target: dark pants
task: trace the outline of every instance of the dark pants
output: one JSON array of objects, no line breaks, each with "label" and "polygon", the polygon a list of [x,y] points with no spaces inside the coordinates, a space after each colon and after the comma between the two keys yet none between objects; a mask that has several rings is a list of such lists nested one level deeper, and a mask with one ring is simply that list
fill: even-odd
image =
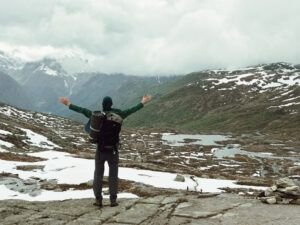
[{"label": "dark pants", "polygon": [[102,190],[103,182],[104,168],[105,161],[107,161],[109,166],[109,187],[110,199],[114,201],[117,197],[118,187],[118,168],[119,156],[117,147],[112,150],[104,150],[97,146],[97,149],[95,157],[95,167],[94,176],[93,189],[95,197],[99,199],[102,199]]}]

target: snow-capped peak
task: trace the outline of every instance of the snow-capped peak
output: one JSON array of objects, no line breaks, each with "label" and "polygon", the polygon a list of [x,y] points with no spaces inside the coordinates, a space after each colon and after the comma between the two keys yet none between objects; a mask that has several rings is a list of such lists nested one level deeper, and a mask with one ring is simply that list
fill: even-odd
[{"label": "snow-capped peak", "polygon": [[51,76],[63,76],[67,75],[66,71],[62,68],[61,64],[60,64],[54,59],[45,58],[43,60],[36,62],[27,63],[23,69],[31,71],[30,70],[34,73],[40,73]]},{"label": "snow-capped peak", "polygon": [[33,72],[42,71],[46,74],[52,76],[58,76],[58,71],[55,70],[50,68],[46,65],[44,64],[42,64]]}]

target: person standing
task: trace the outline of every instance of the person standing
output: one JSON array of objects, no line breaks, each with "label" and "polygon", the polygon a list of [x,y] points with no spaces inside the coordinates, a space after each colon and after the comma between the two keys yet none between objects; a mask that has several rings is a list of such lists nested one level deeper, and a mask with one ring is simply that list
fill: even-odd
[{"label": "person standing", "polygon": [[[104,165],[107,160],[109,168],[109,184],[110,202],[111,207],[118,206],[117,200],[118,186],[118,172],[119,154],[118,150],[119,142],[119,131],[116,135],[112,135],[108,132],[108,136],[104,134],[104,138],[100,138],[100,140],[97,144],[97,148],[95,158],[95,165],[93,187],[94,194],[96,200],[94,204],[102,208],[102,202],[103,198],[102,193],[103,178],[104,172]],[[139,103],[133,107],[126,110],[122,110],[114,108],[112,108],[113,103],[111,97],[107,96],[103,98],[102,105],[102,109],[105,114],[111,113],[118,116],[121,121],[133,113],[141,109],[147,103],[151,100],[151,95],[144,95],[140,103]],[[61,103],[69,107],[69,109],[82,114],[86,116],[87,118],[91,118],[93,112],[90,110],[76,105],[71,103],[69,99],[65,97],[60,97],[59,100]]]}]

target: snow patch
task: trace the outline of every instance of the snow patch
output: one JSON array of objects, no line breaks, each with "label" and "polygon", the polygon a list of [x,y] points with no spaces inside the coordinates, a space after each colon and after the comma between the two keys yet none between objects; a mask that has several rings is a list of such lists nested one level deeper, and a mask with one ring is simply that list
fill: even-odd
[{"label": "snow patch", "polygon": [[0,129],[0,134],[5,135],[13,135],[11,132],[3,130]]},{"label": "snow patch", "polygon": [[67,89],[69,86],[66,80],[64,80],[64,85]]},{"label": "snow patch", "polygon": [[283,100],[283,102],[291,101],[296,99],[300,98],[300,96],[296,96],[298,97],[295,97]]},{"label": "snow patch", "polygon": [[0,141],[0,146],[4,146],[8,148],[10,148],[14,146],[14,144],[1,140]]},{"label": "snow patch", "polygon": [[[87,182],[93,178],[94,166],[94,160],[88,159],[77,158],[73,155],[68,153],[50,150],[36,153],[31,153],[28,155],[46,158],[46,161],[35,162],[31,163],[27,162],[20,162],[0,160],[0,171],[9,173],[18,174],[20,178],[26,180],[35,177],[48,180],[53,179],[57,180],[58,183],[69,184],[78,184]],[[139,182],[161,188],[169,188],[185,190],[187,189],[191,190],[209,192],[221,192],[220,188],[229,187],[249,188],[249,186],[239,185],[235,184],[233,180],[206,179],[206,178],[191,177],[191,175],[184,175],[185,182],[175,182],[176,173],[161,172],[120,167],[119,170],[119,178]],[[42,193],[36,197],[31,197],[17,193],[0,186],[1,188],[0,195],[0,199],[21,198],[27,200],[49,200],[49,198],[58,200],[60,199],[92,197],[92,190],[78,191],[55,192],[55,196],[52,191],[42,191]],[[44,170],[25,171],[15,169],[19,165],[44,165]],[[105,163],[105,176],[108,176],[108,165]],[[252,187],[250,188],[264,189],[260,187]],[[196,185],[196,182],[201,185]]]},{"label": "snow patch", "polygon": [[6,150],[0,147],[0,152],[10,152]]},{"label": "snow patch", "polygon": [[[219,135],[187,135],[179,134],[163,133],[161,138],[163,142],[163,144],[171,146],[175,146],[194,145],[208,145],[206,146],[213,145],[218,146],[218,144],[216,142],[229,140],[230,138],[229,136]],[[190,143],[185,143],[185,140],[192,140],[188,142]]]},{"label": "snow patch", "polygon": [[29,140],[25,140],[24,142],[33,146],[34,146],[47,149],[61,148],[61,147],[48,140],[48,138],[42,135],[36,133],[28,129],[21,128],[19,129],[26,132],[26,136],[30,139]]},{"label": "snow patch", "polygon": [[281,108],[288,107],[296,105],[300,105],[300,102],[293,102],[291,103],[290,103],[282,105],[276,106],[272,106],[268,107],[268,109],[271,108]]},{"label": "snow patch", "polygon": [[35,72],[42,71],[46,74],[52,76],[58,76],[58,72],[57,71],[50,68],[46,65],[44,64],[41,65],[32,72]]}]

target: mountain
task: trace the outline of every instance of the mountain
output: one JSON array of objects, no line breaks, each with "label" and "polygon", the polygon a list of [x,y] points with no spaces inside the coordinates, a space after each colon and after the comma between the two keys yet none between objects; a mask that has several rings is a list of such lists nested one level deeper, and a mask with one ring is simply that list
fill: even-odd
[{"label": "mountain", "polygon": [[[92,110],[102,110],[102,100],[104,96],[111,96],[113,100],[113,106],[117,108],[125,109],[136,105],[141,99],[143,95],[148,93],[155,94],[162,92],[167,84],[174,82],[178,77],[140,77],[121,74],[111,74],[111,75],[99,73],[87,73],[85,74],[79,74],[76,76],[77,80],[72,91],[72,95],[69,96],[72,102],[83,107],[86,107]],[[64,109],[58,114],[60,115],[67,116],[79,121],[85,121],[86,119],[81,115]],[[77,85],[81,78],[81,85]],[[83,79],[83,77],[88,77],[88,79]]]},{"label": "mountain", "polygon": [[[80,120],[80,116],[71,113],[58,105],[57,101],[59,96],[68,96],[76,104],[93,109],[97,109],[101,108],[101,102],[103,97],[107,95],[112,96],[114,101],[115,106],[123,108],[129,107],[139,101],[142,96],[150,91],[153,93],[163,92],[159,89],[164,89],[165,84],[176,80],[176,77],[139,77],[120,74],[86,73],[68,74],[59,62],[53,59],[48,58],[38,61],[26,63],[22,66],[17,66],[13,59],[3,54],[1,66],[9,71],[9,75],[17,81],[27,93],[33,104],[32,110],[44,112],[48,112],[64,116],[71,116]],[[22,108],[23,105],[16,105]]]},{"label": "mountain", "polygon": [[[97,109],[102,108],[101,104],[103,96],[111,96],[116,107],[123,108],[130,107],[141,99],[143,95],[150,92],[153,94],[160,92],[162,92],[166,84],[171,83],[177,79],[176,77],[163,77],[159,78],[155,77],[142,77],[132,76],[121,74],[112,74],[112,75],[96,73],[87,80],[81,86],[77,85],[76,90],[74,89],[70,98],[74,99],[74,103],[77,103],[84,106],[89,107],[93,109]],[[87,74],[83,75],[86,76]]]},{"label": "mountain", "polygon": [[28,94],[34,103],[34,110],[45,112],[55,112],[57,105],[57,100],[59,96],[65,95],[69,95],[74,79],[72,76],[68,76],[67,74],[59,63],[52,59],[43,59],[42,61],[26,63],[20,72],[23,75],[19,77],[19,82],[23,88],[27,90]]},{"label": "mountain", "polygon": [[21,61],[16,58],[11,57],[6,54],[0,50],[0,71],[1,71],[7,74],[14,76],[17,71],[21,68],[22,68],[23,64]]},{"label": "mountain", "polygon": [[33,105],[31,101],[27,96],[27,94],[21,86],[12,78],[3,72],[0,71],[0,102],[2,102],[28,109],[34,106]]},{"label": "mountain", "polygon": [[272,63],[233,71],[223,70],[210,70],[192,73],[185,76],[175,82],[172,87],[173,91],[156,99],[139,113],[134,115],[128,119],[128,125],[133,126],[173,127],[190,131],[200,132],[209,130],[218,131],[229,131],[234,132],[238,131],[261,130],[265,129],[285,132],[284,130],[294,131],[293,135],[300,134],[300,119],[299,115],[300,107],[300,70],[298,66],[294,66],[286,63]]},{"label": "mountain", "polygon": [[[28,96],[32,103],[32,110],[47,112],[72,118],[78,120],[84,120],[82,116],[66,109],[57,103],[58,96],[68,96],[73,103],[93,110],[101,109],[102,98],[107,95],[112,97],[115,107],[125,109],[136,104],[146,92],[153,96],[153,102],[140,112],[128,118],[126,126],[144,126],[168,128],[175,128],[195,132],[208,131],[228,131],[232,132],[260,130],[272,130],[285,133],[293,132],[298,135],[300,126],[299,119],[300,91],[299,82],[300,66],[286,63],[276,63],[260,65],[237,70],[208,70],[191,73],[184,76],[168,77],[139,77],[120,74],[84,73],[69,75],[57,61],[52,59],[46,59],[36,62],[26,63],[21,69],[14,64],[11,59],[2,54],[1,62],[2,70],[11,71],[20,85],[26,93],[21,96]],[[27,107],[16,101],[10,103],[20,107]],[[7,96],[2,98],[6,101]],[[10,98],[15,98],[13,94]]]}]

